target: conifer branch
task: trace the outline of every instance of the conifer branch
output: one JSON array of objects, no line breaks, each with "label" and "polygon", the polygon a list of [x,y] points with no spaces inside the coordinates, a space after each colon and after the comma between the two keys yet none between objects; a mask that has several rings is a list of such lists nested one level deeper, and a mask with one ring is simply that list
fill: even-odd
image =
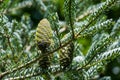
[{"label": "conifer branch", "polygon": [[[99,59],[98,57],[96,62],[95,60],[94,62],[83,67],[82,69],[88,69],[89,68],[92,66],[94,66],[99,63],[104,63],[105,61],[109,62],[106,60],[110,60],[113,54],[114,55],[116,56],[114,58],[118,57],[119,55],[120,57],[120,47],[113,49],[112,50],[101,53],[103,55],[99,56]],[[77,69],[77,71],[80,70],[82,70],[80,69],[81,68]],[[116,54],[118,55],[115,55]]]},{"label": "conifer branch", "polygon": [[67,21],[67,22],[70,26],[72,31],[72,38],[74,39],[75,38],[74,27],[73,27],[75,20],[75,7],[76,9],[75,5],[76,7],[75,0],[66,0],[64,4],[65,4],[65,11],[67,11],[65,15],[65,17]]},{"label": "conifer branch", "polygon": [[87,20],[90,20],[89,23],[86,24],[79,32],[76,36],[79,36],[81,33],[83,31],[89,27],[92,23],[94,21],[98,18],[100,14],[102,14],[103,11],[109,8],[107,7],[112,5],[117,1],[113,0],[107,0],[99,9],[94,12],[93,13],[90,17],[91,18]]}]

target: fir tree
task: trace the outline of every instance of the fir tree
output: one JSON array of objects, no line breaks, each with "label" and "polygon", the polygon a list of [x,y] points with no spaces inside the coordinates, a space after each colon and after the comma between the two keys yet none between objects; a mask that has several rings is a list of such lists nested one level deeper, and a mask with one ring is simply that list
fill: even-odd
[{"label": "fir tree", "polygon": [[[95,5],[90,1],[94,0],[55,0],[57,1],[51,0],[24,0],[22,1],[18,0],[14,1],[10,0],[0,0],[0,80],[17,80],[21,79],[30,80],[39,80],[46,79],[55,80],[97,80],[112,79],[108,76],[104,75],[104,72],[108,63],[120,56],[120,18],[115,21],[106,17],[105,12],[114,7],[115,6],[119,5],[119,0],[107,0]],[[52,31],[51,33],[53,37],[50,45],[48,40],[46,45],[49,45],[46,49],[45,53],[37,48],[39,45],[35,40],[36,35],[35,35],[38,22],[43,18],[47,18],[50,24]],[[49,39],[49,34],[49,29],[45,29],[43,26],[44,29],[40,28],[39,32],[40,37],[43,41]],[[39,65],[39,61],[48,56],[51,58],[49,60],[50,64],[48,65],[46,70],[42,70],[40,66],[44,64]],[[57,7],[59,6],[57,2],[64,3],[61,8],[61,12],[57,12]],[[83,47],[86,43],[88,47]],[[46,44],[41,43],[42,47]],[[42,55],[39,54],[42,52]],[[48,63],[43,63],[46,64]]]}]

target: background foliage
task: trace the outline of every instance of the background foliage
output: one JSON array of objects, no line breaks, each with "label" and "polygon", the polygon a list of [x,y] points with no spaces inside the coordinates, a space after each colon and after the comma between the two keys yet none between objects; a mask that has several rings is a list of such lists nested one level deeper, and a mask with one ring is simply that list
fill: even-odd
[{"label": "background foliage", "polygon": [[[54,42],[53,47],[51,51],[53,50],[54,54],[52,61],[53,66],[50,68],[53,73],[49,73],[52,75],[53,79],[60,80],[58,79],[66,80],[70,79],[72,80],[76,79],[77,80],[81,79],[85,80],[94,79],[101,80],[105,79],[112,80],[119,80],[120,78],[120,56],[119,58],[120,52],[120,1],[118,0],[0,0],[0,78],[3,79],[10,79],[12,80],[13,78],[18,79],[27,78],[28,80],[31,79],[43,79],[42,73],[39,68],[37,62],[38,58],[37,60],[39,54],[37,53],[38,51],[35,42],[35,36],[36,28],[38,24],[41,19],[46,18],[50,21],[51,27],[53,31],[54,36],[53,38]],[[67,41],[71,40],[72,39],[73,41],[75,46],[74,50],[73,59],[72,65],[71,63],[72,68],[69,72],[65,71],[59,75],[55,75],[59,71],[58,62],[59,64],[58,57],[58,50],[54,51],[54,49],[59,47],[61,48],[60,44],[64,45]],[[68,5],[67,7],[69,1],[73,1],[71,5],[71,8],[70,10]],[[73,34],[74,31],[74,35],[78,35],[77,39],[74,39]],[[26,65],[25,67],[22,65]],[[78,71],[75,70],[77,69]]]}]

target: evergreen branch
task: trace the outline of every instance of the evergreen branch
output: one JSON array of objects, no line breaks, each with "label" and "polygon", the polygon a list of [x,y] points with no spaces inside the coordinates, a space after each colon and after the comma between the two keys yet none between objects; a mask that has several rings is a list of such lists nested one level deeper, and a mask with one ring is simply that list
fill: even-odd
[{"label": "evergreen branch", "polygon": [[[58,25],[56,23],[55,27],[58,38],[60,46],[61,46],[61,43],[59,31],[57,27]],[[56,14],[56,18],[58,18],[57,12]],[[56,20],[60,20],[58,19],[57,19]],[[57,21],[57,22],[58,22],[59,21]]]},{"label": "evergreen branch", "polygon": [[[102,3],[95,5],[94,5],[91,7],[92,6],[88,7],[87,11],[86,11],[82,14],[76,18],[76,22],[77,20],[78,22],[85,18],[86,17],[87,17],[92,13],[97,10],[98,10],[99,6],[103,5],[103,1]],[[90,3],[88,1],[85,3]],[[79,2],[79,4],[80,4],[80,3]]]},{"label": "evergreen branch", "polygon": [[[109,42],[113,41],[112,38],[109,37],[104,39],[100,42],[99,41],[99,45],[98,43],[95,47],[92,47],[94,48],[90,50],[93,50],[88,52],[90,52],[87,56],[86,58],[88,61],[86,64],[81,67],[77,68],[77,70],[81,70],[82,69],[88,65],[89,65],[96,55],[99,55],[97,54],[99,51],[99,54],[101,50],[110,44],[112,44]],[[103,45],[103,43],[104,43],[104,44]]]},{"label": "evergreen branch", "polygon": [[[28,74],[23,76],[13,77],[4,79],[7,80],[21,80],[22,79],[23,80],[24,79],[33,77],[42,75],[43,73],[42,72],[37,72],[39,73]],[[64,71],[59,70],[59,71],[53,73],[53,75],[57,75],[63,72]]]},{"label": "evergreen branch", "polygon": [[75,0],[70,0],[69,5],[69,17],[71,29],[72,31],[72,36],[74,40],[74,33],[73,22],[71,16],[72,18],[72,11],[71,13],[72,8],[71,10],[72,5],[72,1],[73,1]]},{"label": "evergreen branch", "polygon": [[[96,25],[89,28],[83,31],[80,35],[81,36],[75,36],[75,39],[89,36],[93,36],[94,35],[98,32],[102,31],[103,29],[106,30],[110,29],[112,27],[113,23],[112,19],[108,19],[110,20],[107,20],[101,23],[97,24]],[[67,33],[65,37],[62,41],[62,43],[70,38],[70,37],[71,36],[69,32],[68,35]],[[77,35],[79,31],[79,29],[76,28],[74,31],[76,32]]]},{"label": "evergreen branch", "polygon": [[[116,56],[117,58],[118,54],[117,56],[113,53],[117,52],[119,53],[120,49],[120,48],[118,48],[108,51],[104,52],[102,55],[103,58],[103,55],[105,59],[101,58],[100,56],[98,60],[98,61],[95,62],[86,66],[86,67],[83,68],[86,69],[87,69],[91,67],[96,65],[97,64],[98,66],[98,62],[99,63],[109,60],[107,59],[111,59],[112,55],[110,55],[109,54],[111,53],[112,54]],[[8,78],[6,79],[13,80],[24,79],[32,77],[37,76],[43,73],[39,72],[39,73],[29,74],[28,74],[24,76],[16,77],[12,78]],[[58,72],[54,72],[54,74],[58,74],[62,72],[63,71],[56,71]],[[108,55],[110,56],[109,57],[109,58],[106,57],[106,53]],[[117,54],[118,53],[116,53],[116,54]],[[114,58],[115,58],[115,57],[114,56]],[[119,55],[120,55],[120,54],[119,54]]]},{"label": "evergreen branch", "polygon": [[4,79],[6,80],[25,80],[23,79],[34,77],[42,74],[40,71],[39,73],[29,74],[22,76],[14,77]]},{"label": "evergreen branch", "polygon": [[0,34],[2,34],[2,36],[3,36],[7,39],[8,45],[12,52],[12,53],[14,57],[14,50],[15,50],[13,46],[11,45],[10,36],[11,35],[6,34],[9,32],[5,31],[5,33],[1,33],[1,31]]},{"label": "evergreen branch", "polygon": [[90,64],[85,66],[83,69],[86,69],[92,67],[90,66],[95,66],[97,64],[102,62],[102,63],[106,61],[108,62],[108,60],[114,59],[119,56],[120,56],[120,47],[118,48],[116,48],[105,52],[101,53],[100,57],[99,55],[97,61],[94,61],[94,62]]},{"label": "evergreen branch", "polygon": [[8,35],[6,35],[7,41],[8,39],[8,44],[12,52],[12,53],[14,57],[14,50],[15,50],[12,46],[10,40],[10,36]]},{"label": "evergreen branch", "polygon": [[[22,76],[15,77],[5,78],[5,80],[21,80],[22,79],[23,80],[24,79],[33,77],[42,75],[43,73],[42,72],[38,72],[38,73],[29,74]],[[51,73],[55,76],[58,75],[64,71],[59,70],[60,71],[58,71]]]},{"label": "evergreen branch", "polygon": [[120,56],[120,47],[116,48],[115,48],[111,50],[109,50],[103,53],[99,56],[98,57],[97,59],[100,60],[109,60],[114,59],[119,56]]},{"label": "evergreen branch", "polygon": [[83,31],[89,27],[99,16],[99,15],[103,13],[103,11],[104,11],[109,8],[107,7],[110,6],[116,2],[116,0],[108,0],[100,7],[99,8],[99,9],[94,12],[93,13],[88,19],[89,20],[88,24],[85,25],[79,32],[76,36],[79,36],[81,33]]},{"label": "evergreen branch", "polygon": [[66,21],[67,21],[71,28],[72,32],[72,36],[73,40],[75,37],[74,30],[73,26],[75,21],[74,18],[75,20],[75,7],[76,9],[75,5],[76,7],[75,0],[65,0],[65,4],[64,2],[65,6],[64,4],[65,8],[65,12],[66,10],[65,14],[66,12],[65,17]]},{"label": "evergreen branch", "polygon": [[89,60],[91,57],[92,56],[96,54],[96,56],[98,52],[99,53],[103,51],[103,49],[104,49],[108,46],[114,41],[112,37],[108,37],[102,40],[97,42],[97,44],[95,41],[94,46],[91,46],[91,47],[87,54],[86,59],[86,60],[90,61]]},{"label": "evergreen branch", "polygon": [[52,27],[56,28],[55,29],[56,34],[59,42],[59,46],[61,46],[62,43],[61,42],[59,29],[60,26],[58,25],[59,19],[58,15],[59,14],[55,13],[51,15],[51,18],[53,18],[49,20],[51,20]]},{"label": "evergreen branch", "polygon": [[97,64],[92,66],[85,72],[90,75],[87,76],[90,76],[88,77],[92,79],[95,75],[99,74],[98,73],[98,69],[102,68],[103,67],[103,63],[99,63]]},{"label": "evergreen branch", "polygon": [[[35,70],[34,69],[33,74],[32,72],[30,75],[30,72],[27,71],[25,72],[29,74],[19,74],[20,76],[17,77],[15,74],[15,77],[9,77],[11,78],[8,77],[4,79],[7,80],[19,80],[33,77],[38,76],[40,76],[41,74],[41,76],[45,74],[41,71],[40,73],[38,68],[38,70],[35,68]],[[63,72],[63,70],[56,70],[51,73],[52,74],[55,76]],[[60,67],[52,67],[54,68],[50,68],[53,69],[58,68]],[[35,71],[38,71],[37,72],[34,73],[34,72]],[[30,70],[32,71],[31,68]],[[19,73],[19,71],[17,72]],[[24,73],[23,71],[22,73]],[[48,79],[47,78],[47,80],[48,80]]]},{"label": "evergreen branch", "polygon": [[52,54],[62,48],[69,44],[72,40],[69,40],[69,41],[65,43],[65,44],[61,46],[56,49],[55,49],[52,51],[42,55],[43,56],[40,56],[26,63],[21,65],[16,68],[14,68],[11,70],[9,70],[0,74],[0,79],[1,79],[5,76],[16,71],[26,67],[36,62],[42,58],[51,54]]},{"label": "evergreen branch", "polygon": [[104,30],[102,29],[107,30],[111,28],[113,24],[112,19],[105,21],[101,23],[94,25],[96,26],[91,27],[83,32],[82,31],[81,36],[86,37],[90,35],[91,36],[95,35],[96,33],[101,31]]},{"label": "evergreen branch", "polygon": [[108,49],[110,50],[115,48],[120,47],[120,41],[118,40],[117,40],[112,44],[110,45]]},{"label": "evergreen branch", "polygon": [[61,42],[59,32],[56,26],[55,25],[56,29],[56,33],[58,38],[59,44],[61,47]]},{"label": "evergreen branch", "polygon": [[[95,66],[95,72],[97,67],[98,70],[99,68],[99,67],[104,65],[105,62],[111,61],[111,59],[114,59],[120,56],[120,47],[116,48],[111,50],[109,50],[105,52],[101,53],[102,54],[97,57],[99,58],[95,58],[98,60],[96,60],[90,64],[87,65],[83,68],[81,69],[88,69],[88,71],[90,67],[91,68],[94,68]],[[91,76],[92,76],[93,70],[91,70],[90,71],[92,71],[92,73],[90,73],[89,78],[91,74]],[[75,70],[78,71],[80,70]]]},{"label": "evergreen branch", "polygon": [[117,34],[120,30],[120,18],[119,18],[114,26],[112,30],[111,35],[113,35]]}]

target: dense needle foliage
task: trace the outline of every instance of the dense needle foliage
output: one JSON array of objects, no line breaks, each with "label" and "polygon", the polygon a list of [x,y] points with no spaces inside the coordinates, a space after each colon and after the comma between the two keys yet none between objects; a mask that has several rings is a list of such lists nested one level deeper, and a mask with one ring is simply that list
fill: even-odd
[{"label": "dense needle foliage", "polygon": [[[119,13],[120,7],[120,0],[0,0],[0,80],[24,80],[22,79],[29,80],[49,80],[47,79],[54,80],[114,80],[112,79],[119,80],[120,78],[120,66],[117,66],[120,62],[120,11]],[[51,44],[45,53],[43,52],[40,56],[41,51],[37,47],[38,44],[36,44],[35,37],[36,29],[39,21],[45,17],[49,21],[51,26],[53,39]],[[50,64],[48,69],[42,70],[39,64],[39,61],[46,56],[50,56]],[[113,71],[114,75],[111,75],[113,73],[107,71]],[[110,63],[114,62],[117,64]],[[45,31],[44,33],[48,34]],[[117,78],[115,75],[118,75]],[[42,29],[40,32],[42,33]],[[45,37],[47,36],[43,36],[43,38]],[[112,66],[116,65],[116,67]],[[112,15],[113,13],[114,17]],[[43,34],[38,34],[41,35]]]}]

